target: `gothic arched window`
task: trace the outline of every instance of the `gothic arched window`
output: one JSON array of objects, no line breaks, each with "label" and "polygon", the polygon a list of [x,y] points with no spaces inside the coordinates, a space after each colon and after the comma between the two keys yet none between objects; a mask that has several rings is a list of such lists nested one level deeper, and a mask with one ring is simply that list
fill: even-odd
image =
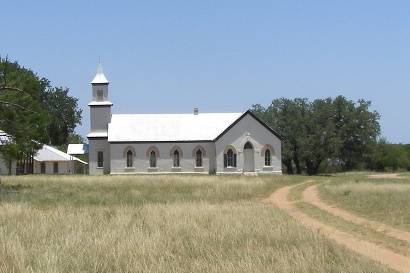
[{"label": "gothic arched window", "polygon": [[153,149],[150,153],[150,166],[151,168],[155,168],[157,164],[156,155],[155,151]]},{"label": "gothic arched window", "polygon": [[175,149],[173,153],[173,167],[180,167],[180,154],[178,150],[179,149]]},{"label": "gothic arched window", "polygon": [[126,161],[127,167],[133,167],[133,152],[130,150],[128,150],[126,154]]},{"label": "gothic arched window", "polygon": [[232,149],[228,149],[228,150],[224,156],[224,167],[236,167],[237,156],[236,155],[233,151]]},{"label": "gothic arched window", "polygon": [[196,167],[202,167],[202,153],[201,149],[198,149],[195,154],[196,162],[195,160],[196,164]]},{"label": "gothic arched window", "polygon": [[270,149],[266,149],[265,152],[265,156],[264,154],[265,158],[265,166],[271,166],[271,154]]}]

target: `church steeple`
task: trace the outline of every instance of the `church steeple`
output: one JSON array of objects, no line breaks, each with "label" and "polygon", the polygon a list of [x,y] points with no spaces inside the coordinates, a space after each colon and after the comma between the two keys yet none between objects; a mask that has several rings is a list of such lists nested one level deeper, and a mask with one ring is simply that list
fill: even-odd
[{"label": "church steeple", "polygon": [[109,83],[102,71],[102,66],[99,62],[97,73],[92,82],[92,101],[88,105],[90,108],[90,113],[91,133],[87,136],[93,136],[97,135],[106,137],[108,132],[108,124],[111,119],[111,108],[113,105],[108,98],[108,87]]},{"label": "church steeple", "polygon": [[108,142],[108,126],[111,121],[111,108],[113,105],[108,98],[108,87],[109,83],[103,72],[101,62],[99,62],[97,72],[91,83],[92,87],[92,101],[88,104],[90,108],[90,132],[87,136],[89,143],[89,162],[90,174],[105,174],[110,173],[110,148]]},{"label": "church steeple", "polygon": [[99,62],[99,63],[96,75],[91,83],[92,84],[109,84],[109,83],[104,74],[103,71],[101,62]]},{"label": "church steeple", "polygon": [[98,105],[112,105],[108,98],[108,87],[109,83],[103,72],[102,66],[101,62],[99,62],[97,72],[94,78],[91,83],[92,85],[92,103],[94,102],[98,102]]}]

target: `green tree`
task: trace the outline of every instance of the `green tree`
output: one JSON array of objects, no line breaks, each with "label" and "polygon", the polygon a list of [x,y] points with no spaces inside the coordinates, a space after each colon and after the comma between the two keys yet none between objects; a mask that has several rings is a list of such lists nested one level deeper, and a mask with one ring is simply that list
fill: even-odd
[{"label": "green tree", "polygon": [[[45,143],[49,140],[46,127],[48,118],[41,104],[40,96],[46,86],[47,81],[40,78],[30,70],[20,66],[17,62],[11,62],[6,58],[0,58],[0,130],[6,132],[10,137],[10,144],[19,147],[19,155],[16,159],[29,155],[32,151],[41,148],[41,143]],[[11,158],[15,153],[11,147],[1,149],[4,158]]]},{"label": "green tree", "polygon": [[54,146],[66,145],[69,141],[69,136],[74,133],[75,128],[77,124],[81,124],[81,118],[82,110],[78,108],[77,103],[79,99],[68,96],[69,89],[60,87],[58,88],[53,88],[48,85],[49,88],[42,94],[42,101],[44,106],[47,110],[49,118],[47,129],[50,140],[50,144]]},{"label": "green tree", "polygon": [[301,125],[307,123],[309,103],[307,99],[297,99],[291,100],[284,98],[272,100],[271,104],[267,109],[258,104],[253,105],[251,111],[279,133],[283,137],[282,146],[282,162],[285,166],[288,174],[294,174],[294,167],[295,165],[297,175],[302,172],[301,162],[301,148],[301,136],[304,129]]},{"label": "green tree", "polygon": [[[10,147],[0,149],[3,158],[8,158],[9,163],[11,159],[19,160],[31,157],[33,153],[47,143],[54,145],[59,145],[67,142],[69,134],[73,133],[76,125],[81,122],[81,115],[82,111],[77,108],[77,99],[68,96],[68,88],[53,88],[47,79],[38,77],[32,70],[22,67],[16,62],[12,62],[7,58],[0,58],[0,129],[8,134],[10,139],[9,143]],[[18,154],[14,151],[18,148]]]},{"label": "green tree", "polygon": [[282,147],[282,163],[286,166],[288,174],[294,174],[293,167],[295,165],[297,174],[301,173],[303,164],[308,174],[313,175],[318,173],[321,163],[325,160],[335,162],[342,165],[344,169],[349,170],[356,168],[368,159],[374,147],[376,140],[380,133],[380,127],[378,122],[380,115],[375,111],[369,111],[371,103],[362,99],[355,103],[341,96],[335,98],[317,99],[310,103],[307,99],[297,99],[291,100],[283,98],[273,100],[270,106],[265,108],[258,104],[252,106],[252,111],[274,129],[283,136]]},{"label": "green tree", "polygon": [[370,169],[378,171],[396,171],[400,169],[404,169],[410,166],[409,149],[408,145],[396,144],[392,144],[388,142],[384,139],[380,139],[377,143],[368,163]]},{"label": "green tree", "polygon": [[339,152],[338,159],[343,165],[344,169],[348,171],[350,170],[357,169],[361,163],[365,161],[367,157],[369,157],[375,147],[377,138],[380,134],[380,126],[378,122],[380,116],[377,111],[370,111],[371,102],[360,99],[356,104],[342,96],[338,96],[333,102],[334,110],[333,122],[335,123],[337,134],[341,142],[341,146]]},{"label": "green tree", "polygon": [[301,143],[303,158],[306,165],[306,170],[309,175],[314,175],[318,173],[320,165],[323,160],[335,158],[340,148],[340,140],[337,134],[336,127],[332,121],[333,111],[333,102],[331,98],[325,99],[317,99],[310,104],[308,117],[305,124],[303,125],[304,131],[301,135]]}]

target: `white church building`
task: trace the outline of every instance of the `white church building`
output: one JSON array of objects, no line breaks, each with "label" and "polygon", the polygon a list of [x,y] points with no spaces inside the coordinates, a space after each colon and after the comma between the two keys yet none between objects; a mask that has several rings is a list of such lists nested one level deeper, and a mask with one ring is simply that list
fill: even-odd
[{"label": "white church building", "polygon": [[254,115],[249,111],[242,113],[201,113],[195,108],[193,113],[189,114],[110,114],[113,103],[108,100],[108,87],[109,83],[104,74],[100,63],[95,77],[92,82],[92,101],[89,103],[91,130],[87,137],[89,141],[89,171],[90,175],[109,174],[182,173],[225,174],[237,174],[250,172],[260,174],[282,174],[281,165],[281,136]]}]

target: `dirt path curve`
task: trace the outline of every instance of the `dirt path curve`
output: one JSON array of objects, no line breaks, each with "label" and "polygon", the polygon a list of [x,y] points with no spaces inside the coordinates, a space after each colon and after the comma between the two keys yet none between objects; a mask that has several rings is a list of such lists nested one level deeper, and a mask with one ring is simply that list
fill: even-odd
[{"label": "dirt path curve", "polygon": [[308,216],[297,209],[292,202],[289,202],[287,197],[292,187],[288,186],[280,189],[271,194],[271,195],[266,201],[273,203],[279,208],[283,210],[302,223],[319,230],[325,235],[332,239],[337,243],[345,246],[352,250],[364,255],[389,267],[400,272],[410,272],[410,258],[395,253],[382,247],[367,241],[356,239],[349,234],[336,229]]},{"label": "dirt path curve", "polygon": [[303,193],[303,200],[310,203],[314,205],[320,209],[325,211],[333,215],[353,223],[367,227],[381,233],[383,233],[400,240],[410,243],[410,232],[402,231],[375,221],[368,220],[355,215],[349,212],[333,206],[331,206],[321,201],[319,198],[317,190],[317,185],[307,187]]}]

